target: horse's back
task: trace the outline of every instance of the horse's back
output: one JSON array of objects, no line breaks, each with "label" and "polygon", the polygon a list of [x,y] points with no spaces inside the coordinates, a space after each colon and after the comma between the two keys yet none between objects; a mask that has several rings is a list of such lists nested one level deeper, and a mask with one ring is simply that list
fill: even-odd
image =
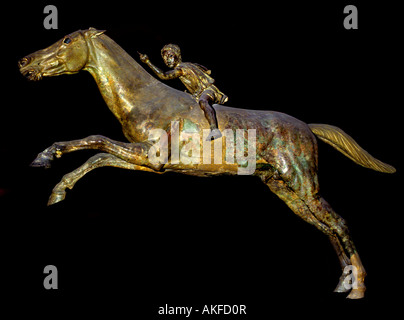
[{"label": "horse's back", "polygon": [[272,167],[272,171],[277,173],[291,188],[301,195],[309,193],[315,195],[318,191],[318,182],[317,178],[318,158],[317,140],[307,124],[289,115],[280,112],[272,111],[239,109],[223,106],[215,105],[220,128],[241,129],[256,129],[256,141],[257,163],[267,163]]},{"label": "horse's back", "polygon": [[[230,107],[218,104],[214,105],[220,130],[232,129],[234,133],[239,129],[254,129],[256,134],[256,150],[257,170],[269,170],[278,173],[282,179],[286,181],[290,187],[299,192],[305,192],[309,190],[313,193],[318,191],[317,174],[317,141],[307,124],[289,115],[277,111],[254,110]],[[158,96],[147,102],[147,111],[142,119],[137,113],[132,123],[137,123],[136,132],[144,131],[145,139],[149,127],[164,129],[171,127],[172,121],[182,120],[183,130],[189,130],[201,133],[201,129],[209,129],[209,125],[197,101],[190,95],[162,84],[158,82],[158,88],[149,87],[147,97],[153,96],[152,92],[159,92]]]}]

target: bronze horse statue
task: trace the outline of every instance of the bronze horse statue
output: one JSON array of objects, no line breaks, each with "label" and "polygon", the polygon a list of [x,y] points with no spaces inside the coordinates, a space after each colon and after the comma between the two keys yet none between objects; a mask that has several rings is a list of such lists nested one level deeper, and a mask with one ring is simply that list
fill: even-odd
[{"label": "bronze horse statue", "polygon": [[[168,161],[162,163],[151,160],[149,154],[159,138],[166,144],[168,150],[172,150],[173,141],[156,137],[151,133],[165,131],[171,139],[173,126],[181,133],[186,132],[202,133],[209,125],[196,100],[189,94],[172,88],[162,83],[147,72],[119,46],[102,31],[91,28],[72,33],[45,49],[37,51],[21,59],[18,64],[22,74],[30,80],[39,80],[43,77],[77,73],[81,70],[86,70],[93,76],[103,97],[109,108],[122,125],[124,135],[130,142],[119,142],[100,135],[94,135],[78,140],[55,143],[39,154],[31,165],[37,167],[50,167],[52,160],[70,152],[86,149],[94,149],[102,151],[91,158],[80,167],[62,178],[52,191],[48,205],[54,204],[65,199],[66,188],[72,189],[75,183],[88,172],[99,167],[108,166],[159,173],[171,171],[200,176],[228,174],[235,175],[243,164],[235,162],[198,161],[185,163],[170,161],[173,156],[172,151],[167,154]],[[254,175],[259,177],[295,214],[316,227],[328,236],[338,256],[343,272],[335,292],[350,292],[348,298],[354,299],[363,298],[365,290],[364,279],[366,274],[345,222],[320,195],[317,173],[318,165],[318,154],[316,136],[332,146],[358,164],[378,171],[390,173],[396,172],[393,167],[374,158],[364,150],[348,135],[337,127],[321,124],[306,124],[293,117],[279,112],[238,109],[220,105],[215,105],[219,129],[254,129],[256,134]],[[185,149],[184,142],[178,146]],[[216,140],[208,143],[215,144]]]}]

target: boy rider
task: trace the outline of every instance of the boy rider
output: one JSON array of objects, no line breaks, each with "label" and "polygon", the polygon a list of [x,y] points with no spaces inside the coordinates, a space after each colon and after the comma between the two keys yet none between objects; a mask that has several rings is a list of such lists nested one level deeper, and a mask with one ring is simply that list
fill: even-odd
[{"label": "boy rider", "polygon": [[151,63],[147,55],[139,53],[141,61],[149,66],[160,79],[165,80],[179,78],[188,90],[198,102],[208,121],[210,126],[210,133],[207,139],[208,140],[220,138],[222,135],[218,127],[215,111],[212,106],[213,103],[224,104],[229,98],[214,85],[214,79],[210,75],[211,72],[204,67],[198,64],[186,62],[182,62],[180,48],[174,44],[168,44],[161,49],[161,54],[165,63],[171,70],[164,72]]}]

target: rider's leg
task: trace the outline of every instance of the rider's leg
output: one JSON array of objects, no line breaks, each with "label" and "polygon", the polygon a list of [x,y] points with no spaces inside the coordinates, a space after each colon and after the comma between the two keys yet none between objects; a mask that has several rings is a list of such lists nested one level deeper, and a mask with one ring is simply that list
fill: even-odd
[{"label": "rider's leg", "polygon": [[210,127],[210,133],[206,141],[210,141],[212,139],[216,139],[221,137],[222,135],[218,127],[215,111],[211,105],[213,101],[212,96],[205,92],[203,92],[200,97],[199,100],[199,104],[204,113],[205,116],[209,123]]}]

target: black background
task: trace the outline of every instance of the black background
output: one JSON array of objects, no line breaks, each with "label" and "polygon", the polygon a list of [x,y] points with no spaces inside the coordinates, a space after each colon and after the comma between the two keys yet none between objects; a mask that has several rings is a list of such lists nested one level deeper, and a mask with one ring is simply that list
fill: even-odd
[{"label": "black background", "polygon": [[[401,160],[402,120],[399,93],[402,89],[401,36],[397,10],[387,2],[371,4],[360,1],[325,3],[302,3],[230,2],[226,5],[210,2],[203,4],[172,2],[118,3],[51,2],[58,7],[58,30],[46,30],[43,25],[45,2],[3,6],[2,47],[3,99],[0,114],[0,211],[5,290],[16,315],[24,313],[54,316],[88,314],[108,314],[115,320],[124,314],[134,319],[165,319],[157,314],[158,307],[163,305],[201,307],[205,304],[247,304],[248,319],[272,318],[279,310],[285,315],[351,316],[379,309],[388,312],[399,306],[396,298],[402,282],[402,253]],[[180,44],[184,61],[198,62],[211,69],[218,87],[230,97],[227,106],[282,111],[308,123],[325,123],[339,126],[374,156],[396,167],[398,171],[395,175],[382,174],[358,166],[326,144],[319,142],[319,178],[322,195],[347,222],[363,263],[368,273],[366,298],[361,301],[348,301],[345,294],[332,293],[341,272],[337,258],[326,236],[298,218],[255,177],[194,178],[177,174],[157,175],[111,168],[102,168],[89,173],[68,193],[65,201],[50,207],[46,203],[53,187],[64,175],[84,163],[94,152],[86,151],[69,154],[55,161],[49,170],[28,167],[35,156],[56,141],[73,140],[97,133],[125,142],[118,122],[108,110],[91,76],[87,72],[30,82],[23,78],[17,69],[17,61],[25,55],[50,45],[69,33],[91,27],[102,29],[138,61],[136,51],[147,53],[153,62],[163,68],[160,48],[170,42]],[[355,3],[359,12],[359,30],[346,30],[343,26],[343,7]],[[43,268],[51,263],[59,270],[59,290],[45,290]],[[222,316],[204,316],[200,319],[226,319]],[[171,85],[183,90],[180,82],[170,81]]]}]

